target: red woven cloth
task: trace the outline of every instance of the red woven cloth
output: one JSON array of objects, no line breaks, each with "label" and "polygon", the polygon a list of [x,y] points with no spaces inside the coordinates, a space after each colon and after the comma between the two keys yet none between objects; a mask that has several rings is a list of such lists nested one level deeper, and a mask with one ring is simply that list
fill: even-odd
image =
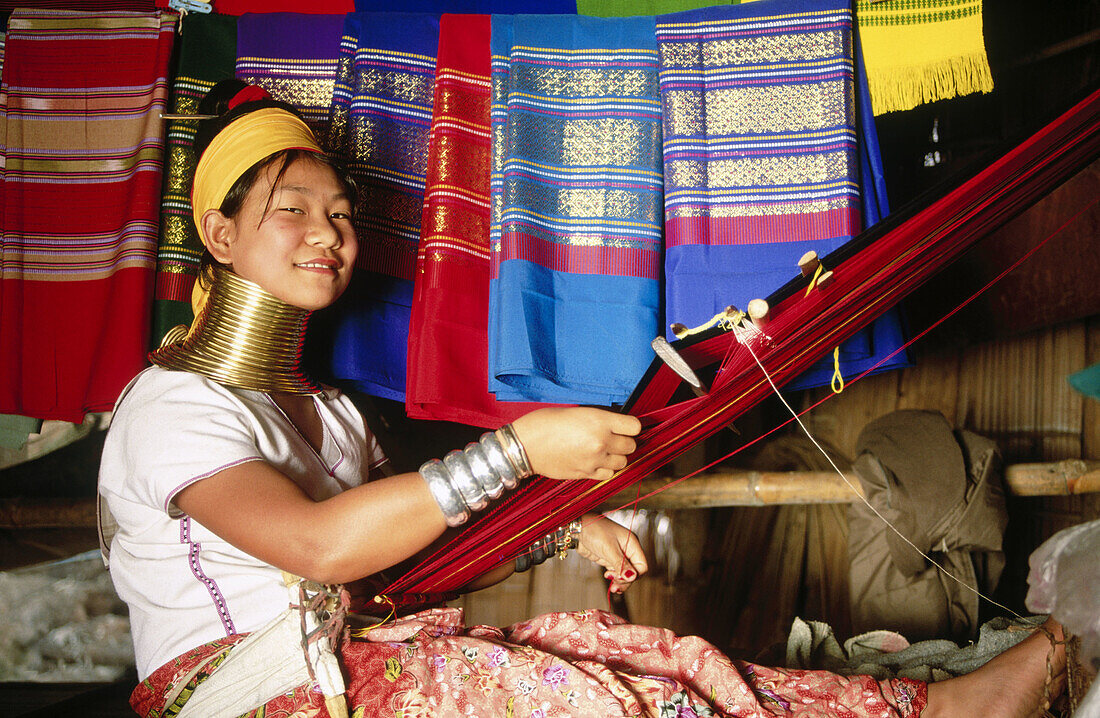
[{"label": "red woven cloth", "polygon": [[[354,11],[354,0],[321,0],[308,3],[297,0],[214,0],[212,4],[215,11],[220,14],[238,16],[247,13],[261,13],[290,12],[312,14],[343,14]],[[168,8],[168,0],[156,0],[156,6],[163,8]]]},{"label": "red woven cloth", "polygon": [[487,326],[489,283],[489,194],[490,16],[445,14],[441,18],[425,196],[410,322],[406,399],[406,412],[413,418],[434,419],[495,428],[541,405],[498,401],[488,390]]},{"label": "red woven cloth", "polygon": [[0,412],[80,422],[86,412],[110,410],[121,389],[145,364],[152,300],[163,154],[164,112],[175,18],[171,14],[114,12],[89,13],[21,9],[12,14],[8,28],[2,102],[6,131],[2,222],[0,308]]}]

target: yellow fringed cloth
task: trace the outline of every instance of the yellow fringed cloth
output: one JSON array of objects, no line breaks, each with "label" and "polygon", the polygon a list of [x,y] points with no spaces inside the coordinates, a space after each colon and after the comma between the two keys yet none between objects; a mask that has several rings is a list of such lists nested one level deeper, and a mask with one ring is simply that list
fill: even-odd
[{"label": "yellow fringed cloth", "polygon": [[920,104],[977,92],[991,92],[993,81],[986,54],[983,35],[982,0],[858,0],[857,16],[874,115],[910,109]]}]

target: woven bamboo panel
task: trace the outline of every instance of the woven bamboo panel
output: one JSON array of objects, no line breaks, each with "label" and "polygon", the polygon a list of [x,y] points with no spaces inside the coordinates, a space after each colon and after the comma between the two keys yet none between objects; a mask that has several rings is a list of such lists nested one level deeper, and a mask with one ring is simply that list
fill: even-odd
[{"label": "woven bamboo panel", "polygon": [[[867,422],[896,409],[915,408],[938,410],[956,427],[970,430],[998,441],[1007,461],[1039,461],[1083,457],[1084,400],[1071,389],[1065,380],[1066,375],[1086,365],[1086,322],[1080,321],[1036,331],[1022,336],[981,343],[965,348],[918,355],[915,367],[867,378],[846,388],[842,394],[831,398],[811,413],[808,422],[815,434],[852,455],[857,435]],[[807,393],[806,404],[828,394],[828,388]]]},{"label": "woven bamboo panel", "polygon": [[564,560],[554,559],[521,574],[517,574],[494,586],[464,596],[448,605],[465,609],[467,625],[482,624],[504,626],[547,612],[578,610],[592,608],[608,609],[606,589],[601,570],[575,553],[570,553]]},{"label": "woven bamboo panel", "polygon": [[[1082,420],[1082,446],[1083,458],[1090,459],[1100,458],[1100,400],[1088,399],[1084,403]],[[1092,365],[1100,362],[1100,317],[1094,317],[1086,323],[1087,332],[1086,343],[1086,361],[1079,368]]]}]

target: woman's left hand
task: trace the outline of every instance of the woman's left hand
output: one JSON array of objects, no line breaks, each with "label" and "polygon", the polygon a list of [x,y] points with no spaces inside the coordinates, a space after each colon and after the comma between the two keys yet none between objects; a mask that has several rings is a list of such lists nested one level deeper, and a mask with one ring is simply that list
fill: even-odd
[{"label": "woman's left hand", "polygon": [[646,558],[637,537],[632,531],[605,517],[593,514],[584,516],[581,520],[582,528],[577,551],[581,556],[606,568],[603,576],[611,581],[611,592],[622,593],[641,575],[647,572],[648,566]]}]

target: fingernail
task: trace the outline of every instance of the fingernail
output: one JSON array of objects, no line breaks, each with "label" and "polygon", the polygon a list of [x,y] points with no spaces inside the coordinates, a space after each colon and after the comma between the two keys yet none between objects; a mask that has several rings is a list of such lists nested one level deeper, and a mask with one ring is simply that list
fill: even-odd
[{"label": "fingernail", "polygon": [[624,572],[624,577],[628,579],[634,577],[636,573],[632,570],[628,570]]}]

